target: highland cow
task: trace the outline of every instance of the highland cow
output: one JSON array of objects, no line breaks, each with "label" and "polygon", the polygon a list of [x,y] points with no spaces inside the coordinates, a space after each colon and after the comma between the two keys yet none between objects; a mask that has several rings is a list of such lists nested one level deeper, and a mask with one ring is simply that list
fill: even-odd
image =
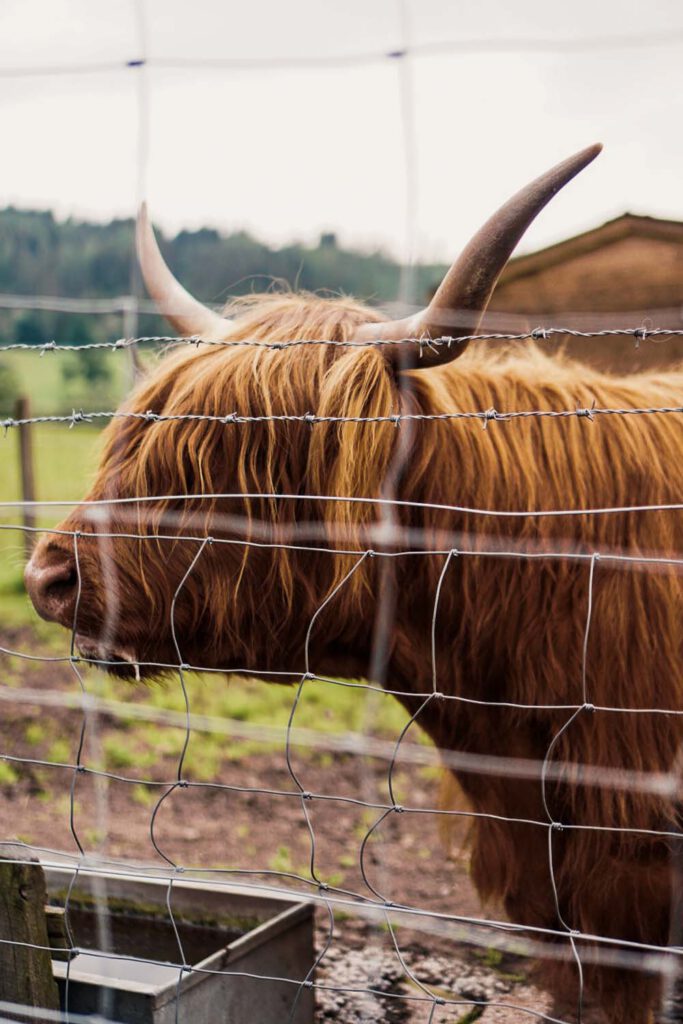
[{"label": "highland cow", "polygon": [[[29,594],[41,615],[74,629],[78,650],[122,675],[155,675],[181,660],[206,667],[301,673],[308,625],[320,609],[307,643],[315,673],[358,679],[372,674],[373,629],[381,590],[391,584],[393,615],[380,676],[413,714],[432,689],[432,609],[440,585],[435,631],[437,689],[459,700],[431,700],[418,720],[437,746],[451,751],[663,774],[674,767],[681,737],[681,582],[675,563],[637,561],[651,554],[673,558],[681,546],[681,514],[674,509],[628,510],[634,506],[670,506],[683,500],[683,455],[678,415],[526,418],[483,426],[480,420],[425,419],[397,428],[392,416],[474,410],[561,410],[679,406],[683,392],[683,372],[616,378],[558,356],[549,359],[533,342],[501,351],[460,343],[426,345],[418,362],[405,338],[457,338],[472,333],[472,314],[481,314],[516,243],[539,210],[600,151],[595,146],[562,163],[517,194],[481,229],[456,261],[424,313],[398,323],[355,301],[294,294],[264,296],[234,305],[228,321],[200,305],[174,280],[164,263],[143,210],[138,247],[148,288],[181,334],[252,344],[187,346],[164,357],[124,406],[126,413],[155,414],[113,420],[89,501],[107,501],[109,545],[98,544],[88,506],[79,506],[60,526],[78,537],[47,533],[25,570]],[[524,778],[460,771],[456,774],[473,810],[471,873],[482,898],[501,900],[510,919],[519,924],[666,946],[669,939],[678,808],[671,792],[582,781],[578,767],[574,777]],[[586,979],[614,1024],[643,1024],[661,996],[658,976],[602,964],[586,970]],[[358,559],[366,534],[388,507],[395,527],[433,539],[457,534],[470,554],[440,555]],[[175,535],[227,537],[234,519],[283,531],[295,524],[315,524],[328,542],[293,547],[172,540]],[[116,579],[120,614],[105,628],[109,579]],[[486,557],[475,552],[492,547],[538,557]],[[144,539],[151,532],[171,535],[170,541]],[[344,343],[287,345],[302,339]],[[231,424],[231,413],[257,419]],[[566,828],[548,831],[549,816]],[[576,964],[564,967],[576,984]],[[635,556],[628,565],[613,555]]]}]

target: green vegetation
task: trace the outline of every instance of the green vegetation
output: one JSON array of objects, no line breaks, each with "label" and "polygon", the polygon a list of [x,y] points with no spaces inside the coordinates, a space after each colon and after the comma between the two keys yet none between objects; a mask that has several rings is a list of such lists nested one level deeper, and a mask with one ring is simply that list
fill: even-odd
[{"label": "green vegetation", "polygon": [[[2,354],[0,365],[0,415],[12,415],[15,396],[20,394],[30,397],[32,415],[69,415],[74,409],[88,411],[108,411],[116,408],[127,390],[131,377],[129,355],[124,351],[99,350],[83,352],[49,352],[15,351]],[[12,402],[3,398],[3,373],[9,377]],[[50,429],[58,434],[70,428],[54,424]]]},{"label": "green vegetation", "polygon": [[9,763],[5,761],[0,761],[0,787],[5,786],[13,786],[17,781],[18,775],[14,767]]},{"label": "green vegetation", "polygon": [[[204,228],[196,231],[183,231],[168,240],[159,234],[161,248],[172,269],[198,298],[219,304],[234,296],[267,290],[275,280],[309,291],[331,290],[375,301],[394,300],[398,294],[401,266],[383,252],[362,253],[341,248],[334,234],[323,234],[316,246],[296,242],[274,249],[243,232],[223,236],[213,229]],[[104,225],[73,220],[57,221],[51,211],[25,211],[9,208],[0,211],[0,292],[96,298],[121,296],[130,292],[133,261],[133,220],[116,220]],[[111,340],[124,333],[120,315],[84,315],[32,310],[0,311],[0,339],[39,345],[54,339],[67,344]],[[417,267],[417,292],[420,298],[432,293],[447,268],[429,265]],[[146,314],[139,325],[144,334],[166,333],[162,319]]]},{"label": "green vegetation", "polygon": [[481,1018],[486,1008],[485,1006],[474,1006],[462,1016],[458,1018],[455,1024],[472,1024]]},{"label": "green vegetation", "polygon": [[[88,424],[79,424],[65,434],[68,428],[46,424],[33,427],[34,468],[36,491],[39,500],[77,500],[82,497],[94,472],[102,435],[100,430]],[[6,625],[15,625],[28,622],[35,624],[41,636],[49,632],[33,612],[23,588],[22,576],[25,559],[24,535],[22,530],[7,528],[22,525],[22,509],[0,508],[0,600],[0,612]],[[0,431],[0,494],[2,501],[20,501],[19,443],[18,430],[10,429],[4,434]],[[63,506],[48,510],[42,510],[36,521],[37,525],[52,526],[59,522],[67,510]]]}]

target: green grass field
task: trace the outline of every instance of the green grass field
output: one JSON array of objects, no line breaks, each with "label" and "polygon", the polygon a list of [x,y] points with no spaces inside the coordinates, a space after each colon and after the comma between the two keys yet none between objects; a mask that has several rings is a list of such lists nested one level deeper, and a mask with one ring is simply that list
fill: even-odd
[{"label": "green grass field", "polygon": [[3,354],[2,361],[12,371],[17,381],[20,393],[30,398],[33,415],[69,414],[73,409],[94,410],[115,410],[129,384],[131,371],[128,351],[97,350],[89,355],[90,360],[107,376],[93,388],[81,375],[69,380],[65,378],[63,372],[65,365],[77,370],[80,358],[76,352],[44,352],[37,351],[15,351]]},{"label": "green grass field", "polygon": [[[41,353],[37,350],[12,352],[3,355],[3,361],[14,375],[19,393],[28,397],[32,416],[67,415],[73,411],[114,410],[124,394],[131,375],[127,352],[103,350],[93,358],[107,370],[107,377],[93,387],[82,377],[65,378],[62,371],[66,360],[74,368],[80,358],[74,353]],[[32,429],[36,496],[39,501],[61,500],[74,501],[82,497],[95,470],[102,436],[101,428],[84,423],[74,424],[37,424]],[[11,624],[32,622],[35,618],[23,592],[22,569],[25,557],[24,536],[21,530],[8,528],[22,524],[22,510],[0,508],[0,611]],[[0,501],[17,501],[21,499],[18,430],[10,429],[0,436]],[[64,509],[41,510],[36,524],[46,526],[55,525],[62,517]]]},{"label": "green grass field", "polygon": [[[39,501],[66,500],[75,501],[82,497],[94,472],[102,436],[101,430],[85,424],[79,424],[72,429],[64,425],[45,424],[32,427],[36,494]],[[33,621],[34,617],[23,590],[22,575],[25,558],[24,532],[19,528],[23,521],[22,508],[0,508],[0,609],[5,621],[14,624]],[[20,501],[19,437],[17,429],[11,429],[3,436],[0,432],[0,501]],[[36,524],[46,526],[56,525],[64,514],[64,509],[41,510]]]}]

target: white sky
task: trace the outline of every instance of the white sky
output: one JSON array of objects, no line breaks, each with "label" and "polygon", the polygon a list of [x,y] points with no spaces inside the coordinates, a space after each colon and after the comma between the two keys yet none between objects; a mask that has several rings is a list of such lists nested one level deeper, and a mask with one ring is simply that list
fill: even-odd
[{"label": "white sky", "polygon": [[[392,50],[402,43],[400,0],[4,0],[0,5],[0,204],[53,208],[59,213],[102,219],[132,213],[142,188],[139,176],[139,84],[146,75],[149,103],[148,157],[144,186],[155,220],[170,230],[209,224],[225,229],[247,228],[268,242],[315,239],[321,230],[336,230],[344,244],[382,245],[401,257],[407,252],[406,175],[397,59],[340,67],[331,57]],[[410,62],[416,134],[416,252],[421,258],[450,258],[493,209],[526,181],[575,150],[597,140],[605,143],[604,154],[554,201],[527,235],[523,248],[534,249],[626,211],[683,219],[683,147],[680,140],[683,106],[683,4],[678,0],[575,0],[565,4],[535,0],[404,0],[409,43],[491,41],[476,51],[416,56]],[[289,58],[318,58],[314,67],[245,70],[166,68],[153,64],[164,59]],[[112,70],[90,74],[14,75],[9,70],[91,64],[111,61]],[[601,46],[600,36],[647,37],[633,47]],[[144,49],[152,63],[145,72],[124,67]],[[510,41],[533,38],[549,44],[535,49],[515,47]],[[593,41],[593,47],[565,45],[576,39]]]}]

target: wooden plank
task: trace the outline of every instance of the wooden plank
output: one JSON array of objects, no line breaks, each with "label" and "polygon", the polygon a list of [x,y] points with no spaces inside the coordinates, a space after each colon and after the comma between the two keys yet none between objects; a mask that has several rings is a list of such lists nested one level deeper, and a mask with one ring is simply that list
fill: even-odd
[{"label": "wooden plank", "polygon": [[59,1010],[58,988],[53,977],[45,912],[47,895],[44,871],[34,857],[31,864],[0,858],[0,948],[0,999],[26,1006]]}]

